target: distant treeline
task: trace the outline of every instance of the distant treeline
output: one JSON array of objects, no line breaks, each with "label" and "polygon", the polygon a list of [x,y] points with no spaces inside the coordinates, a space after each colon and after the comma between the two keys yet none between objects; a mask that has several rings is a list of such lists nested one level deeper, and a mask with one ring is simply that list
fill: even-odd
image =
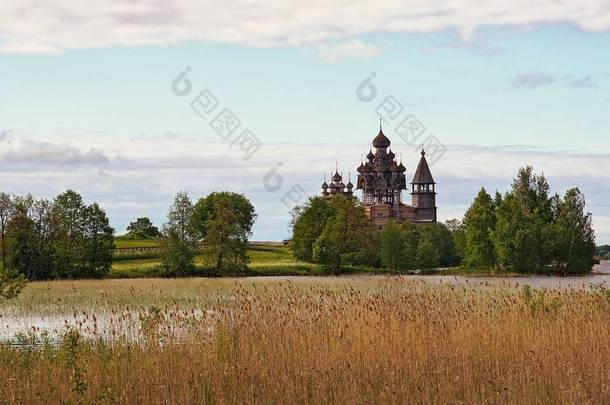
[{"label": "distant treeline", "polygon": [[603,245],[596,248],[596,256],[604,260],[610,260],[610,245]]},{"label": "distant treeline", "polygon": [[292,249],[296,258],[321,264],[331,273],[340,273],[343,265],[383,266],[393,271],[416,269],[426,270],[441,267],[457,266],[492,269],[525,273],[582,273],[591,271],[595,252],[595,240],[590,213],[585,213],[585,198],[577,188],[568,190],[562,199],[559,195],[549,196],[549,185],[545,177],[536,175],[530,166],[519,171],[510,191],[503,195],[498,193],[492,198],[483,187],[462,220],[450,220],[445,223],[418,225],[410,223],[398,224],[391,222],[379,233],[367,218],[362,205],[356,198],[337,197],[329,200],[318,197],[311,198],[306,205],[294,209],[292,223],[293,232]]}]

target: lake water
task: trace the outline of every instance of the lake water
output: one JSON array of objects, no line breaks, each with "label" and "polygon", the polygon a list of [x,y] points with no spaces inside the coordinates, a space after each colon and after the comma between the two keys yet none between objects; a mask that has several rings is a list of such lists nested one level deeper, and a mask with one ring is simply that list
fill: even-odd
[{"label": "lake water", "polygon": [[[77,328],[86,336],[93,338],[102,338],[109,341],[118,338],[117,333],[128,339],[137,339],[141,334],[141,313],[136,311],[129,311],[124,313],[72,314],[57,314],[41,316],[36,314],[14,316],[0,313],[0,341],[9,341],[17,344],[15,337],[18,333],[33,333],[39,336],[46,331],[52,341],[57,341],[57,337],[69,326]],[[440,284],[464,284],[493,287],[510,287],[528,285],[535,288],[558,289],[589,289],[604,286],[610,289],[610,262],[605,261],[595,267],[592,275],[569,277],[543,276],[489,277],[480,277],[420,275],[404,276],[405,278]],[[197,320],[201,315],[201,309],[189,312],[170,314],[173,318]],[[348,278],[373,278],[382,279],[386,276],[357,276]],[[279,277],[279,279],[303,280],[303,277]],[[313,280],[318,277],[305,277]],[[267,276],[259,279],[268,279]]]}]

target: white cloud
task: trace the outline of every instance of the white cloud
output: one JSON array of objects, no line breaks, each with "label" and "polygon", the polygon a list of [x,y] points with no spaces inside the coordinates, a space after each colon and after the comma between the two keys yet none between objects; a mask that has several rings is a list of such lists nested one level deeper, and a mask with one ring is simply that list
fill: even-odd
[{"label": "white cloud", "polygon": [[318,48],[323,58],[329,62],[334,63],[346,58],[354,58],[371,59],[378,55],[380,51],[380,48],[374,45],[363,42],[359,40],[352,40],[343,42],[328,44],[321,44]]},{"label": "white cloud", "polygon": [[54,143],[43,141],[13,137],[9,130],[0,131],[0,161],[3,164],[26,164],[30,167],[37,166],[68,166],[99,165],[108,163],[108,157],[104,155],[101,151],[91,148],[87,150],[80,150],[70,145],[63,143]]},{"label": "white cloud", "polygon": [[510,89],[535,89],[540,87],[544,87],[559,83],[564,85],[565,87],[575,89],[589,89],[594,88],[598,85],[590,76],[574,77],[575,76],[558,77],[547,73],[539,72],[516,75],[509,80]]},{"label": "white cloud", "polygon": [[[30,193],[49,198],[68,188],[80,191],[87,201],[96,201],[106,208],[113,225],[121,232],[134,217],[147,215],[160,225],[164,221],[167,209],[176,191],[186,189],[195,199],[217,189],[242,192],[252,200],[259,215],[253,236],[257,239],[280,240],[288,235],[289,212],[282,200],[293,186],[300,186],[309,196],[318,193],[324,174],[333,171],[338,158],[339,170],[346,174],[351,170],[352,182],[362,153],[368,152],[368,139],[365,135],[358,145],[307,145],[266,144],[248,161],[242,160],[240,151],[226,143],[206,143],[196,136],[182,136],[140,137],[79,135],[75,136],[53,136],[43,142],[78,151],[96,150],[107,159],[107,163],[75,165],[68,159],[42,165],[35,154],[24,154],[19,164],[0,159],[0,190],[20,194]],[[602,185],[610,183],[610,156],[606,154],[586,154],[570,151],[556,151],[513,146],[504,147],[448,146],[447,153],[431,168],[438,185],[439,218],[461,217],[481,186],[485,186],[490,192],[507,190],[519,167],[530,164],[549,178],[553,191],[561,193],[573,186],[581,187],[587,198],[588,208],[593,214],[600,242],[610,242],[610,190]],[[412,176],[420,155],[415,148],[396,142],[392,145],[396,154],[403,153],[408,176]],[[263,178],[280,160],[282,164],[278,172],[284,182],[278,191],[268,191],[263,185]],[[34,139],[26,140],[13,132],[11,142],[25,145],[39,142]]]},{"label": "white cloud", "polygon": [[367,0],[356,2],[345,0],[314,0],[304,3],[293,0],[229,0],[223,1],[197,0],[138,0],[127,2],[120,0],[84,0],[80,1],[58,0],[52,2],[37,0],[3,0],[0,12],[0,52],[35,53],[60,52],[69,49],[84,49],[114,45],[166,44],[184,41],[222,42],[255,45],[289,45],[322,42],[377,32],[429,32],[449,28],[458,29],[466,39],[480,26],[487,25],[529,27],[536,24],[568,23],[590,31],[605,31],[610,29],[610,5],[607,1],[588,0],[573,2],[550,0],[529,1],[517,0],[508,3],[504,1],[449,0],[437,1],[414,0],[407,3],[397,0]]}]

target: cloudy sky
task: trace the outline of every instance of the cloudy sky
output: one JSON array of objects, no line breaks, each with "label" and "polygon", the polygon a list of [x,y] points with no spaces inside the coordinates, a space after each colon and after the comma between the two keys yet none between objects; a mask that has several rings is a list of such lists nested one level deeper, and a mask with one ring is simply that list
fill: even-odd
[{"label": "cloudy sky", "polygon": [[[439,217],[460,217],[480,187],[505,191],[519,166],[530,164],[548,177],[556,193],[576,185],[585,192],[600,243],[610,243],[610,148],[607,143],[610,120],[610,3],[606,1],[514,1],[510,3],[495,1],[311,1],[201,1],[66,1],[45,2],[6,0],[0,4],[0,190],[49,198],[70,187],[82,193],[86,200],[102,203],[119,233],[137,216],[148,216],[161,225],[175,191],[186,190],[194,199],[219,189],[243,192],[253,201],[259,214],[254,239],[277,240],[288,236],[288,208],[319,189],[324,173],[334,170],[336,160],[340,171],[353,173],[378,129],[380,115],[396,155],[401,153],[410,174],[414,173],[420,143],[428,144],[438,189]],[[403,123],[418,123],[417,130],[405,133]],[[229,113],[234,125],[220,126]]]}]

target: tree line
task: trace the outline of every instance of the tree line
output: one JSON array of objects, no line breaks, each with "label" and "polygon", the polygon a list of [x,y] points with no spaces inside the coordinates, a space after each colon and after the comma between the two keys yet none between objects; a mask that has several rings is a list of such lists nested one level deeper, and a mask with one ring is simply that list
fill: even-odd
[{"label": "tree line", "polygon": [[591,214],[585,211],[585,198],[578,188],[569,189],[563,197],[549,194],[550,187],[544,175],[537,175],[532,168],[528,166],[519,170],[510,191],[503,195],[498,193],[493,197],[482,188],[467,212],[463,221],[464,245],[464,264],[469,267],[493,267],[523,273],[560,273],[564,274],[590,272],[593,266],[596,247]]},{"label": "tree line", "polygon": [[112,252],[114,248],[114,230],[111,226],[104,210],[96,203],[85,205],[79,193],[69,190],[50,200],[33,198],[30,194],[22,197],[0,192],[0,247],[2,274],[16,273],[30,280],[65,278],[100,278],[107,274],[112,264]]},{"label": "tree line", "polygon": [[293,233],[291,244],[294,256],[298,259],[321,264],[331,274],[340,274],[345,266],[359,266],[384,267],[392,271],[423,269],[427,270],[439,267],[450,267],[459,265],[460,261],[459,253],[456,249],[454,222],[422,224],[389,222],[380,233],[367,217],[363,205],[356,197],[337,196],[331,199],[313,197],[305,205],[294,208],[291,222]]},{"label": "tree line", "polygon": [[[88,278],[101,278],[108,274],[113,262],[114,242],[114,230],[111,226],[104,210],[96,203],[85,205],[82,196],[73,190],[69,190],[50,200],[0,193],[0,298],[14,295],[13,291],[27,280]],[[217,271],[230,272],[246,272],[248,263],[247,244],[256,216],[254,208],[248,199],[241,194],[228,192],[214,192],[193,203],[186,193],[178,192],[168,212],[167,221],[160,232],[147,217],[138,218],[128,226],[128,234],[135,238],[160,238],[162,276],[181,276],[194,274],[196,270],[194,259],[203,242],[204,267]]]},{"label": "tree line", "polygon": [[461,266],[466,268],[493,269],[523,273],[560,273],[564,274],[590,272],[594,264],[595,242],[591,214],[585,211],[585,198],[577,188],[569,189],[563,197],[549,194],[550,187],[545,177],[534,173],[533,167],[521,168],[513,181],[511,190],[503,195],[497,192],[493,198],[483,187],[478,194],[462,220],[450,220],[445,223],[421,224],[390,222],[380,233],[367,218],[362,204],[355,198],[337,197],[329,200],[314,196],[303,206],[294,208],[291,224],[293,232],[291,244],[295,258],[321,264],[331,273],[340,273],[345,265],[362,265],[386,268],[393,271]]}]

